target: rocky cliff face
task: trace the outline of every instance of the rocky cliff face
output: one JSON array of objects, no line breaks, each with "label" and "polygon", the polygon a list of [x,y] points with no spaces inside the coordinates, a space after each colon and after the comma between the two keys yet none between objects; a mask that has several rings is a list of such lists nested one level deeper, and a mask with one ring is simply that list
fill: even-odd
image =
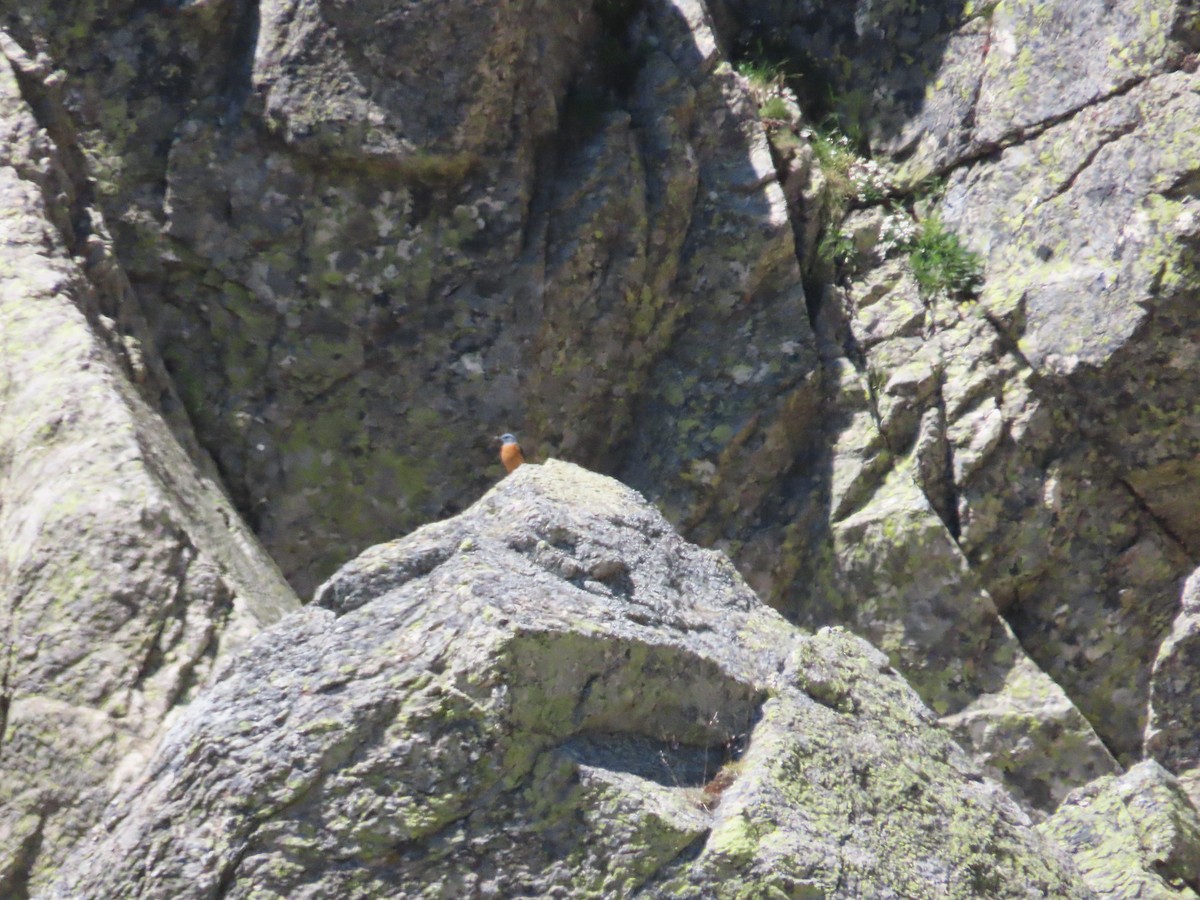
[{"label": "rocky cliff face", "polygon": [[[0,186],[5,216],[0,302],[0,531],[5,643],[0,648],[0,893],[39,893],[114,795],[124,811],[60,885],[134,884],[104,841],[141,843],[173,802],[234,823],[234,767],[284,811],[292,790],[197,711],[235,701],[211,676],[248,636],[286,612],[362,548],[464,510],[501,475],[489,436],[516,429],[531,458],[563,457],[615,476],[646,494],[687,539],[726,552],[756,593],[796,626],[843,625],[878,645],[979,767],[1076,859],[1055,877],[1110,895],[1196,890],[1191,803],[1200,798],[1196,700],[1197,409],[1198,86],[1199,26],[1191,6],[1167,0],[861,3],[671,0],[444,2],[0,0]],[[295,744],[305,812],[243,821],[209,840],[230,890],[271,840],[333,815],[309,789],[353,766],[354,748],[318,736]],[[364,556],[321,590],[340,623],[380,615],[402,583],[423,584],[450,551],[414,536],[404,553]],[[268,670],[300,679],[285,633],[331,644],[390,723],[410,689],[376,682],[368,658],[319,634],[339,628],[311,611],[263,639],[273,663],[232,662],[229,676],[269,712]],[[189,762],[230,796],[200,799],[161,780],[181,758],[177,736],[143,765],[176,708],[179,734],[231,748],[232,757]],[[678,835],[655,849],[629,885],[671,884],[664,846],[714,873],[706,809],[677,809]],[[427,854],[429,884],[452,882],[422,833],[392,841],[382,848],[343,842],[369,878],[391,878],[406,852]],[[460,795],[482,824],[510,814],[543,822],[530,798],[549,782],[517,766],[507,776],[529,796]],[[383,752],[430,723],[376,727],[366,710],[335,726]],[[559,722],[542,749],[577,766],[603,742]],[[1095,840],[1095,806],[1123,797],[1145,812],[1114,826],[1115,844]],[[187,878],[203,862],[167,841],[162,878]],[[1106,847],[1146,853],[1126,880],[1105,876]],[[612,864],[578,859],[573,872],[597,889],[611,890]],[[529,858],[530,885],[581,885]],[[578,802],[583,818],[627,795],[599,789]],[[825,874],[797,882],[852,896],[852,884]],[[495,709],[470,725],[481,734],[513,725]],[[771,858],[756,837],[735,867]],[[801,640],[780,630],[771,658]],[[494,660],[498,684],[517,673]],[[732,680],[763,687],[749,668]]]},{"label": "rocky cliff face", "polygon": [[184,429],[173,435],[162,410],[174,404],[164,373],[140,351],[130,293],[82,173],[79,146],[55,140],[22,96],[21,82],[48,74],[7,41],[8,64],[0,67],[0,203],[4,209],[0,264],[0,578],[3,643],[0,659],[0,896],[25,897],[28,884],[42,882],[98,817],[113,792],[141,769],[170,712],[193,697],[219,656],[299,603],[221,490]]}]

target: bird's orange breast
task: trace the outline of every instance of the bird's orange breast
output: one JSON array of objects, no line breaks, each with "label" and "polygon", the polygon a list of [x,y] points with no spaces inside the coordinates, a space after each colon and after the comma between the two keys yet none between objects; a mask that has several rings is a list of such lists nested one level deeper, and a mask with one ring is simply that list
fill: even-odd
[{"label": "bird's orange breast", "polygon": [[502,445],[500,452],[501,460],[506,469],[510,473],[525,462],[522,451],[519,445],[514,443]]}]

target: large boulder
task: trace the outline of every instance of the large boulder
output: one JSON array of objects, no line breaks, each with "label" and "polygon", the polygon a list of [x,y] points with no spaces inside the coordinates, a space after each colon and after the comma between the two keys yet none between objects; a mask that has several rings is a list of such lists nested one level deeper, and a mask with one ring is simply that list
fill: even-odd
[{"label": "large boulder", "polygon": [[998,785],[980,776],[882,654],[838,628],[806,635],[759,602],[723,555],[686,544],[638,493],[564,462],[523,466],[463,514],[365,552],[321,587],[319,604],[258,635],[176,725],[145,772],[66,869],[57,893],[66,896],[206,897],[211,896],[796,896],[1087,897],[1088,890]]},{"label": "large boulder", "polygon": [[[555,453],[618,476],[654,500],[688,539],[726,551],[764,601],[805,627],[845,624],[880,647],[978,764],[1038,820],[1078,789],[1151,755],[1195,793],[1195,599],[1178,588],[1197,563],[1196,262],[1195,13],[1174,0],[788,3],[759,0],[606,0],[581,7],[531,0],[429,2],[0,0],[4,53],[16,78],[4,86],[6,267],[6,411],[0,411],[0,524],[12,545],[10,670],[25,679],[10,703],[5,755],[17,771],[0,890],[40,882],[152,745],[165,714],[205,684],[215,656],[295,602],[248,532],[251,528],[304,594],[362,547],[461,511],[501,473],[488,437],[516,429],[532,459]],[[937,213],[985,263],[977,303],[921,289],[903,250],[879,250],[884,201],[852,197],[816,126],[827,109],[840,115],[846,143],[890,172],[903,215]],[[757,48],[800,67],[811,96],[760,122],[761,72],[730,61]],[[67,725],[46,738],[73,768],[61,787],[49,782],[33,722],[50,716],[43,695],[96,722],[92,772]],[[818,258],[821,230],[855,252],[833,284]],[[436,565],[438,546],[399,570]],[[945,190],[926,194],[929,174],[945,175]]]}]

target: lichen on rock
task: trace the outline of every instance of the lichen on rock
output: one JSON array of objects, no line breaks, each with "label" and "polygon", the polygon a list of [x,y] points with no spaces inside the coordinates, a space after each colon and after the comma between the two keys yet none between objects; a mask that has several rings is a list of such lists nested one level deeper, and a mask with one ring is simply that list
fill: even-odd
[{"label": "lichen on rock", "polygon": [[[1187,895],[1197,785],[1195,603],[1197,468],[1197,16],[1178,0],[784,3],[755,0],[447,0],[440,2],[0,0],[0,216],[0,514],[5,651],[0,656],[0,894],[42,891],[118,786],[138,780],[110,821],[133,845],[163,848],[161,890],[241,890],[260,879],[294,895],[308,879],[347,895],[491,889],[713,896],[718,871],[752,895],[991,895],[1024,878],[1046,890]],[[664,522],[608,483],[555,465],[522,473],[458,519],[503,473],[487,436],[515,429],[533,461],[559,456],[618,477],[650,499],[687,540],[726,553],[761,598],[809,637],[758,605],[721,557],[680,546]],[[98,830],[86,866],[61,876],[131,890],[138,877]],[[230,649],[296,603],[274,565],[305,596],[329,575],[317,603],[223,670]],[[206,787],[184,790],[144,762],[175,709],[179,720],[156,765],[196,766]],[[182,850],[150,824],[204,815]],[[1042,839],[1064,841],[1084,880],[1053,860]],[[890,664],[967,753],[951,747]],[[999,816],[1001,832],[977,840],[978,825]],[[928,277],[937,254],[954,279]],[[479,523],[480,509],[521,521]]]},{"label": "lichen on rock", "polygon": [[[86,845],[58,887],[61,893],[184,897],[265,892],[285,897],[301,890],[344,896],[458,894],[609,896],[886,895],[1088,896],[1074,874],[1008,797],[976,771],[882,654],[839,629],[806,635],[759,602],[723,555],[686,544],[642,497],[618,483],[562,462],[523,466],[460,516],[373,550],[332,577],[319,597],[341,613],[310,608],[259,634],[165,738],[156,757]],[[724,771],[723,788],[704,791]]]}]

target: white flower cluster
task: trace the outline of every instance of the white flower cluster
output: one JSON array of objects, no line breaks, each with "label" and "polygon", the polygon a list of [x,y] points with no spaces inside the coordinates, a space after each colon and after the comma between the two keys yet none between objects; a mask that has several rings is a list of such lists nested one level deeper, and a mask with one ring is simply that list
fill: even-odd
[{"label": "white flower cluster", "polygon": [[[890,186],[885,174],[879,165],[873,160],[856,159],[849,167],[849,177],[857,192],[857,198],[861,201],[877,200],[885,196]],[[848,139],[843,137],[842,140],[849,144]]]},{"label": "white flower cluster", "polygon": [[839,153],[843,153],[856,155],[848,135],[835,132],[825,133],[825,140],[836,148]]},{"label": "white flower cluster", "polygon": [[878,245],[879,252],[886,258],[893,250],[902,250],[912,246],[920,235],[920,226],[905,209],[895,209],[884,218],[880,231],[880,241]]}]

